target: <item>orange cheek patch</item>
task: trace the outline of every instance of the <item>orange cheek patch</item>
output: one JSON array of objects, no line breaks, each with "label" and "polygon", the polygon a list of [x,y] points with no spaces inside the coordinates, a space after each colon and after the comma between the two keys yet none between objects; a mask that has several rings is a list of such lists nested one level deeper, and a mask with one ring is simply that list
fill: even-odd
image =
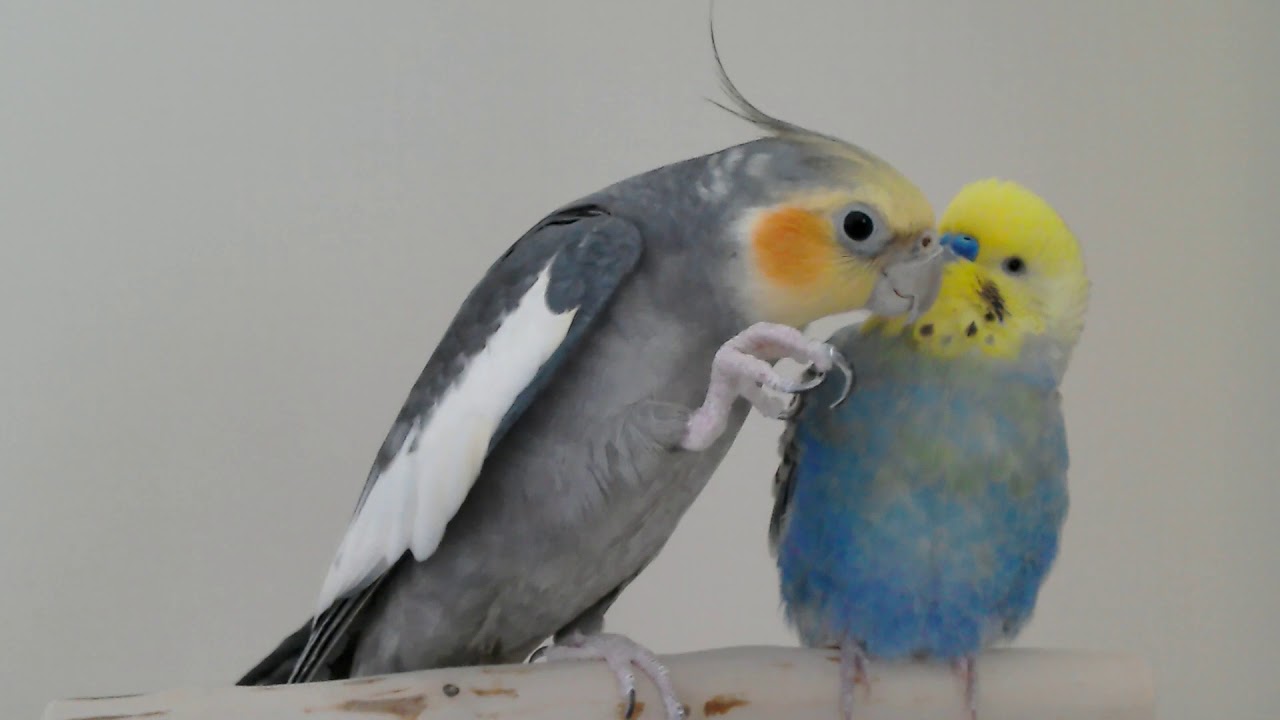
[{"label": "orange cheek patch", "polygon": [[752,243],[758,268],[765,277],[776,284],[793,288],[812,286],[835,266],[835,250],[830,239],[831,230],[827,220],[801,208],[787,207],[770,212],[760,219],[753,231]]}]

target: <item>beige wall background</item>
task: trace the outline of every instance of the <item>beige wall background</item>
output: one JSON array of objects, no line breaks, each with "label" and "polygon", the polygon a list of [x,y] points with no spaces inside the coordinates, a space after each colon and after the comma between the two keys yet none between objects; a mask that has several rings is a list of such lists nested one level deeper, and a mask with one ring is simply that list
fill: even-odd
[{"label": "beige wall background", "polygon": [[[548,209],[623,176],[750,138],[750,129],[701,100],[716,93],[703,3],[567,1],[363,5],[326,2],[0,5],[0,668],[0,716],[33,719],[50,698],[229,683],[305,617],[382,435],[458,303],[493,258]],[[991,174],[1020,179],[1052,199],[1083,239],[1096,288],[1086,333],[1065,387],[1074,464],[1073,505],[1060,561],[1022,643],[1139,652],[1157,669],[1162,718],[1273,718],[1280,714],[1277,529],[1280,400],[1276,387],[1276,188],[1280,183],[1278,7],[1274,2],[867,2],[734,0],[717,8],[722,53],[740,87],[767,110],[870,146],[917,179],[940,209],[961,183]],[[662,651],[793,640],[781,621],[765,538],[777,424],[755,418],[664,554],[619,602],[609,624]]]}]

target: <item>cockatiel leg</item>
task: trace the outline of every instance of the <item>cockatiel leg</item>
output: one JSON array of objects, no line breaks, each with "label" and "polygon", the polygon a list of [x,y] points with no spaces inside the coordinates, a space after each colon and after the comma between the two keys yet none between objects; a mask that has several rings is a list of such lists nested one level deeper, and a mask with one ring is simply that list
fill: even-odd
[{"label": "cockatiel leg", "polygon": [[[733,403],[740,397],[746,398],[758,410],[767,416],[777,418],[788,412],[788,401],[766,394],[765,389],[791,394],[811,389],[822,382],[827,372],[836,367],[845,374],[846,386],[853,376],[847,364],[835,349],[826,343],[809,337],[793,327],[762,322],[752,325],[722,345],[712,361],[710,384],[704,402],[690,417],[682,447],[688,450],[704,450],[717,440],[725,430]],[[784,358],[811,364],[816,372],[814,377],[804,381],[792,381],[783,377],[770,363]]]},{"label": "cockatiel leg", "polygon": [[617,679],[620,690],[626,702],[624,717],[628,720],[633,717],[636,705],[636,691],[635,676],[631,668],[638,668],[654,683],[661,697],[668,720],[683,720],[685,713],[665,667],[651,651],[622,635],[603,633],[589,634],[574,633],[542,651],[541,658],[549,661],[570,660],[604,660]]}]

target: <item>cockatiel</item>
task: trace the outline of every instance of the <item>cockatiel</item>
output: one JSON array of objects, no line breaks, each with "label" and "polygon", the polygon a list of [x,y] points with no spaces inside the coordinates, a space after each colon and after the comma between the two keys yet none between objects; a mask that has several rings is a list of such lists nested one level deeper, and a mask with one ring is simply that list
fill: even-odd
[{"label": "cockatiel", "polygon": [[733,111],[766,133],[767,137],[634,176],[562,207],[538,222],[496,261],[467,297],[412,389],[377,456],[321,592],[315,616],[241,680],[241,685],[340,678],[449,666],[522,661],[550,636],[556,639],[546,658],[604,658],[634,708],[634,667],[657,682],[669,717],[680,716],[680,703],[656,656],[622,636],[601,634],[604,613],[656,555],[722,459],[752,405],[774,417],[785,411],[787,395],[813,386],[784,379],[770,363],[785,357],[812,364],[820,375],[841,364],[837,353],[797,329],[823,316],[869,305],[885,313],[919,313],[933,300],[948,254],[937,244],[932,208],[917,187],[885,161],[854,145],[772,118],[748,103],[719,67]]}]

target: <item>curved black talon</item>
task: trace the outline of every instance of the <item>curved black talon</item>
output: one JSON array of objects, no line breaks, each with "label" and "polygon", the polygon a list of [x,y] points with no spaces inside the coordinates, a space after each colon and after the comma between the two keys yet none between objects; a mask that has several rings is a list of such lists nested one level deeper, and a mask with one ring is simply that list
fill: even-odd
[{"label": "curved black talon", "polygon": [[812,373],[806,373],[812,375],[807,379],[803,379],[785,388],[785,392],[795,393],[808,391],[820,386],[825,379],[826,373],[814,370]]},{"label": "curved black talon", "polygon": [[526,660],[526,664],[530,664],[535,662],[545,654],[550,646],[544,644],[536,649]]},{"label": "curved black talon", "polygon": [[628,700],[626,709],[624,713],[624,720],[632,720],[637,704],[637,697],[636,690],[633,688],[628,691]]},{"label": "curved black talon", "polygon": [[841,394],[829,407],[833,409],[837,407],[845,401],[851,393],[854,385],[855,377],[854,372],[852,367],[839,351],[832,347],[831,354],[832,365],[843,373],[845,380]]}]

